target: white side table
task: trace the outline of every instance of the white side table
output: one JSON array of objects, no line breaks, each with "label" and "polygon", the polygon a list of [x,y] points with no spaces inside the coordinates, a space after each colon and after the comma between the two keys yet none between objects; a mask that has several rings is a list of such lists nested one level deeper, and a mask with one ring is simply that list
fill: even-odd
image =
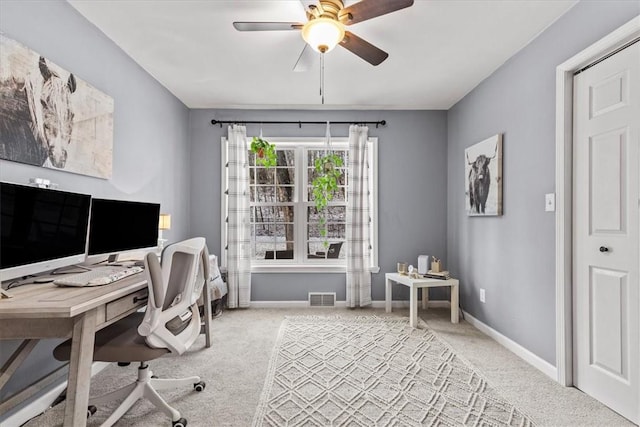
[{"label": "white side table", "polygon": [[392,298],[392,282],[404,285],[410,288],[410,326],[416,328],[418,323],[418,303],[417,299],[418,288],[423,288],[422,295],[422,301],[423,309],[427,309],[428,299],[428,288],[435,287],[447,286],[451,288],[451,323],[459,323],[459,310],[458,306],[459,296],[459,281],[456,279],[440,280],[442,279],[421,278],[413,279],[408,276],[395,273],[385,273],[386,282],[385,291],[385,308],[387,313],[391,312]]}]

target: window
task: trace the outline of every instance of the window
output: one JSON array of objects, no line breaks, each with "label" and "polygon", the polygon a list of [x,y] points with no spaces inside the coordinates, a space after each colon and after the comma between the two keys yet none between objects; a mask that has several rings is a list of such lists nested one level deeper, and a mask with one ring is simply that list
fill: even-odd
[{"label": "window", "polygon": [[[322,138],[305,139],[268,138],[276,146],[277,162],[276,167],[266,168],[255,164],[255,155],[249,151],[249,175],[252,271],[303,271],[344,272],[346,265],[346,217],[348,173],[348,147],[346,138],[332,138],[331,151],[343,160],[342,175],[338,190],[327,206],[324,226],[313,199],[312,182],[316,175],[314,165],[316,159],[325,155],[325,144]],[[373,242],[372,253],[373,264],[377,266],[377,250],[376,246],[377,230],[377,178],[377,140],[370,137],[370,181],[373,187],[371,198],[372,213],[371,234]],[[226,221],[222,218],[223,238],[226,233]],[[223,165],[226,165],[226,156],[223,148]],[[226,189],[226,173],[222,185]],[[321,234],[326,226],[326,238]],[[223,199],[223,214],[226,205]]]}]

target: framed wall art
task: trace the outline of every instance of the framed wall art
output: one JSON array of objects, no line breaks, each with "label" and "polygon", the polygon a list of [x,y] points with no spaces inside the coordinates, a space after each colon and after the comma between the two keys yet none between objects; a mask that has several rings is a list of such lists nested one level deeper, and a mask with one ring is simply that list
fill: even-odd
[{"label": "framed wall art", "polygon": [[471,216],[498,216],[502,214],[502,134],[497,134],[485,140],[475,144],[465,149],[465,203],[467,214]]},{"label": "framed wall art", "polygon": [[113,128],[114,103],[112,98],[30,49],[0,33],[0,122],[0,158],[12,161],[107,179],[112,176]]}]

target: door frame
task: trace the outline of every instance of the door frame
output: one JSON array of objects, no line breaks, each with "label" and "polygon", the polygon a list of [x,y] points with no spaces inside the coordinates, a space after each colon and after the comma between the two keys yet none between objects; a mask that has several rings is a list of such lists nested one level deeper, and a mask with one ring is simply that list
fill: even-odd
[{"label": "door frame", "polygon": [[564,386],[573,386],[573,330],[572,319],[573,313],[572,290],[572,234],[573,216],[572,207],[573,171],[572,167],[573,161],[573,77],[575,72],[640,36],[640,15],[639,15],[563,63],[556,68],[556,148],[555,180],[556,196],[555,230],[556,296],[556,359],[557,381]]}]

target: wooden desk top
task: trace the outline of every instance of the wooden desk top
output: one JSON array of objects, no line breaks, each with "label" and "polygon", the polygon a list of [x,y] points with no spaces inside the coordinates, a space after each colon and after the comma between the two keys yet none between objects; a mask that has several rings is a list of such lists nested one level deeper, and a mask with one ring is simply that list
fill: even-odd
[{"label": "wooden desk top", "polygon": [[92,287],[61,287],[51,283],[26,285],[9,290],[13,298],[0,299],[0,319],[37,318],[71,318],[97,307],[147,287],[146,275],[142,272],[107,285]]}]

